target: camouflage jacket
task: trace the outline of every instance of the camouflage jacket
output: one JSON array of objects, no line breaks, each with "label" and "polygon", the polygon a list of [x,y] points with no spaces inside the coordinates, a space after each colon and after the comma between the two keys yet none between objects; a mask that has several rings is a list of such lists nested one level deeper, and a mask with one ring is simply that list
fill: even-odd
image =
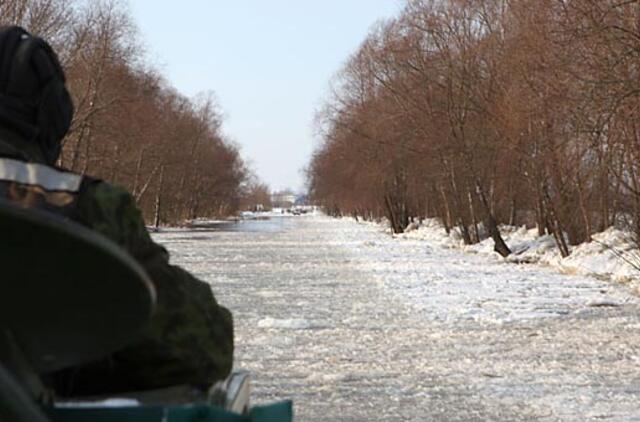
[{"label": "camouflage jacket", "polygon": [[156,312],[137,342],[99,362],[60,372],[52,377],[52,382],[60,395],[95,394],[156,388],[180,384],[207,385],[228,375],[232,367],[233,345],[233,327],[231,313],[216,302],[209,285],[197,279],[179,267],[170,265],[167,251],[151,239],[133,197],[125,190],[97,179],[82,176],[44,165],[7,157],[0,141],[0,195],[25,207],[35,207],[53,212],[87,226],[118,244],[137,260],[148,273],[156,288],[157,298]]}]

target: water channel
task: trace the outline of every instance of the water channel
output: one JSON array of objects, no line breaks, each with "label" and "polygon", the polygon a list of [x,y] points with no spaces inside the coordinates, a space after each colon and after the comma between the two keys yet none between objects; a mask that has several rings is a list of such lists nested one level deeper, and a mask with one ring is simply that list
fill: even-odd
[{"label": "water channel", "polygon": [[[218,300],[234,312],[236,331],[236,367],[250,370],[253,375],[253,400],[259,402],[293,398],[298,421],[429,420],[640,420],[640,313],[637,299],[618,287],[590,278],[556,274],[545,268],[505,264],[420,242],[395,239],[374,227],[315,215],[224,223],[203,223],[189,229],[168,229],[153,236],[170,250],[174,261],[210,283]],[[603,295],[619,304],[614,307],[588,307],[587,302]]]}]

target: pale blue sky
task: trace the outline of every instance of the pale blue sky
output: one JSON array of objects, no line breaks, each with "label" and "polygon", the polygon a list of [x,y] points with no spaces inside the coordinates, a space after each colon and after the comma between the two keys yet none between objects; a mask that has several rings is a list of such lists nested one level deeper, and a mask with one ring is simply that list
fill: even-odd
[{"label": "pale blue sky", "polygon": [[130,0],[130,4],[150,58],[177,89],[185,95],[192,96],[203,91],[214,90],[226,116],[225,133],[241,146],[242,154],[262,180],[275,189],[289,188],[302,189],[304,179],[301,170],[308,162],[314,143],[312,125],[314,113],[327,93],[330,79],[365,37],[369,29],[377,20],[396,15],[402,6],[403,0],[183,0],[171,1],[149,0]]}]

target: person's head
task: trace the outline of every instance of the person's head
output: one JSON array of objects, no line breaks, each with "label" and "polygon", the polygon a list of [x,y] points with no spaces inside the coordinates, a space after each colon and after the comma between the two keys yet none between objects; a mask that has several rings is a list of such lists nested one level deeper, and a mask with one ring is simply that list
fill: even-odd
[{"label": "person's head", "polygon": [[73,104],[65,85],[65,77],[57,56],[48,43],[39,37],[34,37],[22,28],[15,26],[0,26],[0,126],[17,133],[28,141],[37,143],[40,148],[47,163],[54,164],[61,151],[61,141],[69,129],[73,115]]}]

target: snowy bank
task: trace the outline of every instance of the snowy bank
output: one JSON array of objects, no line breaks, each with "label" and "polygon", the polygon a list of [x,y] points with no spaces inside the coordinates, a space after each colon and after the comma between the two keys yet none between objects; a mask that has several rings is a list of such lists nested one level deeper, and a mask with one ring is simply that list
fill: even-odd
[{"label": "snowy bank", "polygon": [[515,263],[528,263],[548,265],[563,273],[586,275],[630,284],[635,292],[640,292],[640,251],[630,242],[630,234],[614,228],[610,228],[593,236],[594,241],[571,247],[571,256],[562,258],[551,235],[539,236],[537,230],[521,227],[501,226],[501,232],[505,241],[513,253],[508,258],[503,258],[493,251],[493,241],[489,238],[475,245],[465,245],[459,233],[454,230],[448,235],[440,222],[434,219],[427,219],[419,225],[414,223],[405,233],[393,236],[399,238],[425,241],[446,248],[461,249],[470,253],[484,254],[496,260],[504,260]]}]

